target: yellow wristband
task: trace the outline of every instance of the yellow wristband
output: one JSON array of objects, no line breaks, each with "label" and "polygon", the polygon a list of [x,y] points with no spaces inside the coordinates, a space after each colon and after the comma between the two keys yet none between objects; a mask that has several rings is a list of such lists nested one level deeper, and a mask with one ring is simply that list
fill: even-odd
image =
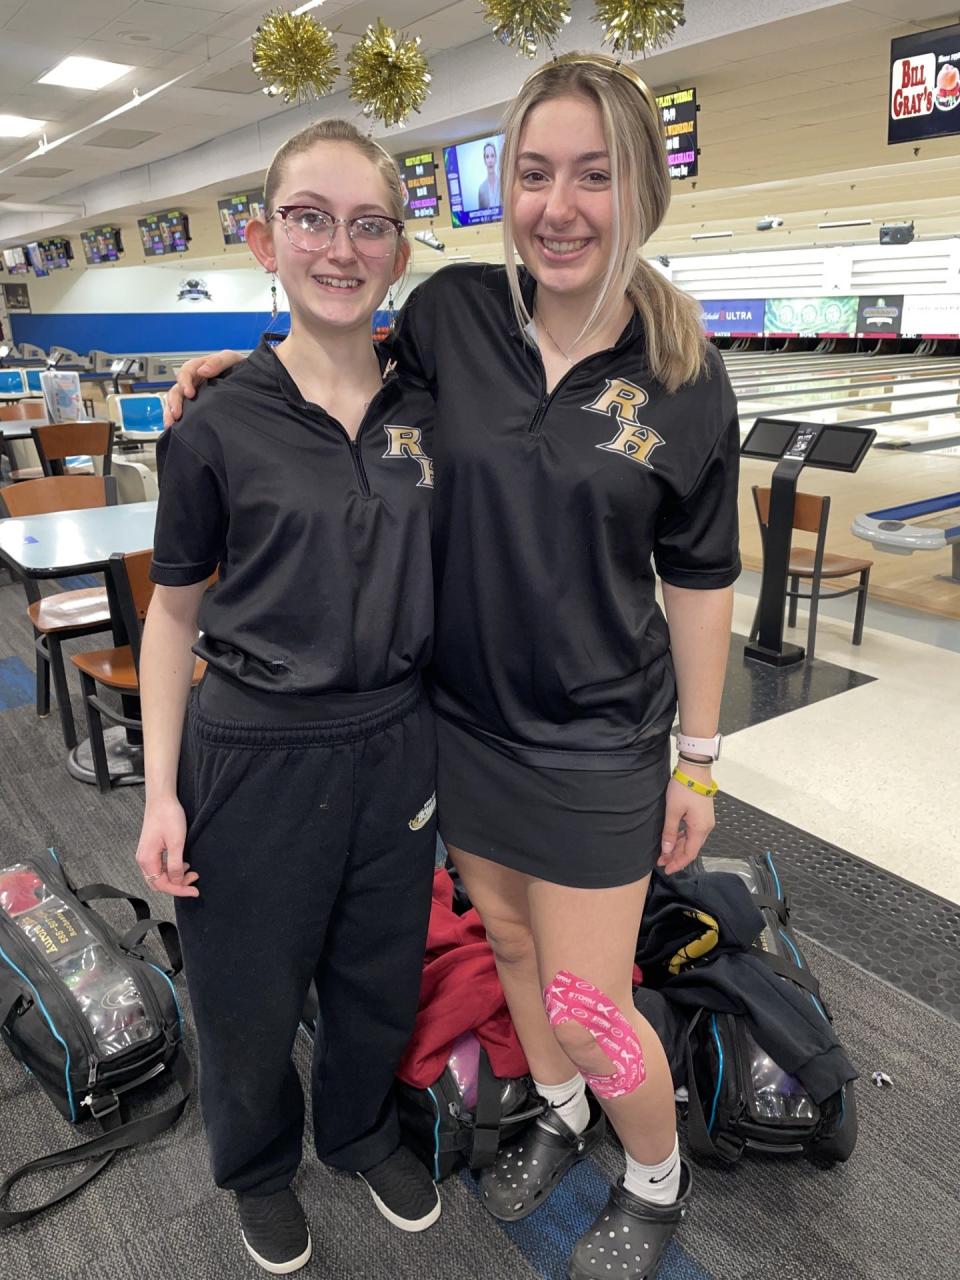
[{"label": "yellow wristband", "polygon": [[671,776],[682,785],[692,790],[697,794],[710,798],[717,794],[718,788],[717,782],[712,779],[709,785],[697,781],[681,771],[679,767],[675,767]]}]

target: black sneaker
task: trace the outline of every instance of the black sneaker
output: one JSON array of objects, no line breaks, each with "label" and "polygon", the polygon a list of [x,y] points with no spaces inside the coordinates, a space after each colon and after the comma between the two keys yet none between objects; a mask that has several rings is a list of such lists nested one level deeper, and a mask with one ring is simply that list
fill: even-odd
[{"label": "black sneaker", "polygon": [[405,1231],[416,1232],[424,1230],[433,1224],[440,1216],[441,1204],[436,1185],[425,1167],[408,1148],[401,1145],[385,1160],[358,1175],[366,1183],[377,1208],[388,1221]]},{"label": "black sneaker", "polygon": [[260,1267],[273,1274],[289,1274],[305,1266],[312,1254],[312,1242],[302,1209],[293,1191],[288,1188],[265,1196],[237,1192],[237,1203],[242,1229],[242,1238],[247,1251]]}]

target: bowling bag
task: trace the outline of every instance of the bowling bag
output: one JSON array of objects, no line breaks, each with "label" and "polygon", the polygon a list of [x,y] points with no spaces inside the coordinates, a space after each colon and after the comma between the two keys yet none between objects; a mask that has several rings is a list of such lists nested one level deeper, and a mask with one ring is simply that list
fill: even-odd
[{"label": "bowling bag", "polygon": [[[182,963],[176,926],[151,919],[147,903],[102,883],[74,889],[53,850],[41,856],[0,863],[0,1034],[16,1059],[41,1086],[65,1119],[75,1124],[95,1118],[104,1133],[78,1145],[31,1160],[0,1181],[0,1205],[16,1181],[32,1171],[81,1164],[85,1166],[43,1203],[20,1210],[0,1209],[0,1229],[22,1222],[79,1190],[105,1169],[119,1150],[139,1145],[173,1125],[183,1112],[192,1087],[192,1069],[182,1045],[183,1025],[172,980]],[[176,1102],[141,1119],[130,1120],[126,1095],[147,1081],[173,1077],[181,1095]],[[138,921],[121,937],[89,904],[102,899],[120,899],[131,905]],[[158,931],[169,965],[164,970],[150,960],[143,944],[148,932]]]},{"label": "bowling bag", "polygon": [[420,1158],[438,1183],[464,1164],[475,1171],[492,1165],[502,1144],[516,1136],[545,1110],[545,1103],[534,1090],[529,1077],[502,1079],[495,1077],[486,1052],[472,1032],[467,1032],[454,1043],[447,1064],[436,1083],[421,1090],[397,1079],[396,1085],[397,1103],[404,1143]]},{"label": "bowling bag", "polygon": [[[804,1155],[823,1164],[844,1161],[852,1154],[857,1138],[857,1121],[852,1081],[818,1105],[795,1077],[782,1070],[755,1041],[742,1016],[701,1009],[690,1020],[687,1037],[687,1137],[693,1153],[732,1165],[746,1152],[777,1155]],[[831,1020],[828,1008],[789,922],[789,909],[773,859],[768,852],[764,857],[701,857],[704,872],[736,873],[744,880],[766,922],[754,948],[784,981],[793,982],[805,992],[825,1019]]]},{"label": "bowling bag", "polygon": [[[423,1162],[438,1183],[463,1163],[475,1170],[493,1164],[501,1144],[513,1137],[545,1110],[545,1103],[535,1092],[529,1077],[503,1079],[495,1077],[486,1052],[472,1032],[466,1032],[454,1042],[446,1065],[434,1085],[420,1089],[397,1079],[394,1086],[403,1143]],[[311,983],[300,1022],[301,1031],[312,1041],[317,1036],[319,1019],[316,987]]]}]

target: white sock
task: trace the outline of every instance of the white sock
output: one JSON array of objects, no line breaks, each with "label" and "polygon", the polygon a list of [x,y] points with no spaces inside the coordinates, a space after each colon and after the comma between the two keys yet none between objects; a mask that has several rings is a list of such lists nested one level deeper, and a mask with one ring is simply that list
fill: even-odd
[{"label": "white sock", "polygon": [[664,1161],[655,1165],[644,1165],[634,1159],[626,1152],[626,1170],[623,1187],[630,1193],[649,1202],[660,1205],[669,1205],[675,1202],[679,1191],[680,1175],[680,1165],[678,1141],[676,1139],[672,1151]]},{"label": "white sock", "polygon": [[582,1133],[586,1128],[590,1119],[590,1111],[587,1099],[585,1081],[579,1073],[570,1080],[562,1084],[554,1085],[544,1085],[534,1080],[534,1086],[538,1094],[548,1102],[552,1110],[576,1133]]}]

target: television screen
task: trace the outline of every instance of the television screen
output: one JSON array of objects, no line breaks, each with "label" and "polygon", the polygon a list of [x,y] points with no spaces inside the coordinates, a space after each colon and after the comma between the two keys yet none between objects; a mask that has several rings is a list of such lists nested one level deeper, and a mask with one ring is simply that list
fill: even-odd
[{"label": "television screen", "polygon": [[404,219],[417,219],[437,216],[438,208],[438,200],[436,166],[433,151],[427,151],[422,153],[396,157],[405,199]]},{"label": "television screen", "polygon": [[145,256],[161,256],[172,253],[181,253],[186,251],[190,239],[187,215],[177,210],[171,210],[138,218],[138,227]]},{"label": "television screen", "polygon": [[499,170],[504,135],[498,134],[444,148],[444,164],[450,201],[452,227],[464,227],[502,220],[502,203]]},{"label": "television screen", "polygon": [[2,250],[3,263],[10,274],[28,274],[30,269],[23,246],[17,246]]},{"label": "television screen", "polygon": [[698,145],[696,89],[688,88],[657,96],[656,100],[660,110],[665,135],[670,177],[674,179],[696,178],[698,174]]},{"label": "television screen", "polygon": [[258,190],[227,197],[218,202],[218,207],[223,237],[225,245],[237,245],[245,243],[245,231],[247,224],[251,219],[263,216],[265,207],[264,203],[263,192]]},{"label": "television screen", "polygon": [[32,242],[27,244],[26,249],[30,265],[37,277],[45,277],[50,274],[45,263],[44,256],[41,246],[38,242]]},{"label": "television screen", "polygon": [[104,226],[80,232],[85,260],[90,265],[111,261],[117,261],[122,249],[120,229],[110,226]]}]

